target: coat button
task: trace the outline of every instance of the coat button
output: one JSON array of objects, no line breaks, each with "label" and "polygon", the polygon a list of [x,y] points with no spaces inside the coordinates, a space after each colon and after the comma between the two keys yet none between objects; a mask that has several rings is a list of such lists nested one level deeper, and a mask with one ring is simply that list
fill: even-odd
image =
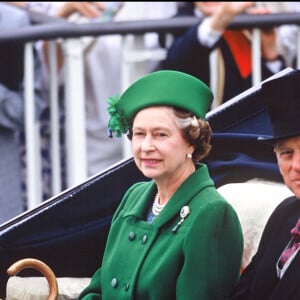
[{"label": "coat button", "polygon": [[111,282],[111,286],[114,288],[116,288],[118,284],[118,280],[115,278],[113,278]]},{"label": "coat button", "polygon": [[127,283],[124,288],[126,292],[129,290],[130,285],[131,284]]},{"label": "coat button", "polygon": [[142,244],[145,244],[148,238],[147,234],[146,236],[145,234],[142,239]]},{"label": "coat button", "polygon": [[134,240],[136,235],[135,234],[134,232],[130,232],[129,235],[129,240],[132,241]]}]

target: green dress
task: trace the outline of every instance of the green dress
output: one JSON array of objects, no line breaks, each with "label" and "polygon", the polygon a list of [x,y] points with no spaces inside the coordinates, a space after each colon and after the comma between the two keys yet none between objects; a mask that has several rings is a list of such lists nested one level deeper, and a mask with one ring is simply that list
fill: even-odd
[{"label": "green dress", "polygon": [[[241,228],[237,215],[232,207],[217,191],[209,174],[205,164],[197,164],[197,169],[178,189],[161,212],[155,219],[153,223],[147,223],[146,218],[156,192],[156,186],[154,181],[136,183],[127,191],[114,215],[103,258],[102,265],[93,275],[90,285],[81,294],[79,299],[116,299],[165,300],[169,299],[192,300],[222,300],[227,299],[239,276],[243,249],[243,240]],[[180,212],[183,206],[189,206],[190,213],[181,221]]]}]

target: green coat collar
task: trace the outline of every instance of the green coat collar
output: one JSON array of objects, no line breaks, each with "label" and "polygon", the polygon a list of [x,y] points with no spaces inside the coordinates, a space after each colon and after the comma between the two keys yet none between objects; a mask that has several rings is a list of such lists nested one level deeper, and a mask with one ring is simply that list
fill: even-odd
[{"label": "green coat collar", "polygon": [[[215,186],[209,174],[206,164],[196,164],[196,171],[192,175],[188,177],[173,195],[163,210],[156,218],[153,224],[156,227],[161,227],[180,212],[181,208],[189,203],[193,198],[197,194],[205,188]],[[131,202],[125,205],[124,219],[129,216],[141,219],[145,218],[149,208],[149,201],[154,200],[154,196],[157,190],[155,182],[152,180],[150,181],[136,184],[128,196]]]}]

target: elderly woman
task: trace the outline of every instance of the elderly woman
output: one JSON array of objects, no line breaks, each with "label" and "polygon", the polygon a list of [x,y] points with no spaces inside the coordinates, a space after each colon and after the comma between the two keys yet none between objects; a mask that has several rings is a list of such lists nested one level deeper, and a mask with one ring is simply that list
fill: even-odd
[{"label": "elderly woman", "polygon": [[150,180],[136,183],[127,191],[114,215],[101,266],[93,276],[90,284],[81,294],[79,299],[190,299],[218,299],[223,300],[227,298],[239,277],[243,247],[243,240],[239,220],[233,208],[217,191],[207,169],[206,165],[200,162],[210,151],[211,128],[204,117],[213,99],[212,92],[204,83],[192,76],[180,72],[167,70],[151,73],[133,83],[120,97],[110,98],[108,110],[110,114],[109,129],[118,136],[126,133],[131,141],[134,160],[138,168]]}]

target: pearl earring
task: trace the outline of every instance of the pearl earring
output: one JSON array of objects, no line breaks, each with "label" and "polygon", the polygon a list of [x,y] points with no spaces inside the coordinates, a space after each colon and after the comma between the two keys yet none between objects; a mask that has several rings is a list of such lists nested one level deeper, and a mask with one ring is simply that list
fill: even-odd
[{"label": "pearl earring", "polygon": [[192,154],[188,153],[187,156],[187,158],[192,158]]}]

